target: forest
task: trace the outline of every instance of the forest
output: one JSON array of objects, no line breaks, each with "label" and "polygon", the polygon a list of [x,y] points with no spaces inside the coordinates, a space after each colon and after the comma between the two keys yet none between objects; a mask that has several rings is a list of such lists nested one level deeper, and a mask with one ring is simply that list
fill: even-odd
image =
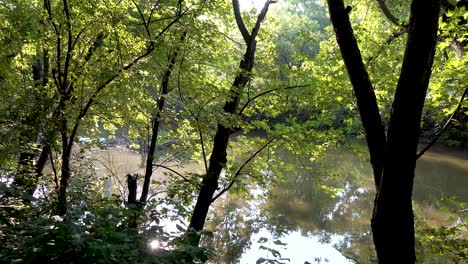
[{"label": "forest", "polygon": [[468,263],[468,55],[468,0],[28,0],[0,0],[0,263],[343,263]]}]

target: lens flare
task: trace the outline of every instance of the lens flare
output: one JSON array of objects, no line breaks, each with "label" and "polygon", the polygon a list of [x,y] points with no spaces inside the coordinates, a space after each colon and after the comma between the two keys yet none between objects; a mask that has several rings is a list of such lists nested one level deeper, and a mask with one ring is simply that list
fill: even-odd
[{"label": "lens flare", "polygon": [[149,244],[152,250],[158,249],[160,246],[160,242],[157,240],[152,240]]}]

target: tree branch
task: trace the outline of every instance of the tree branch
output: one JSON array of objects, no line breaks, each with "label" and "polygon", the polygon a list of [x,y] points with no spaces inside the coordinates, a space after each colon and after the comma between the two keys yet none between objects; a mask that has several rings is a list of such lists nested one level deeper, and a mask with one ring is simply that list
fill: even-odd
[{"label": "tree branch", "polygon": [[236,22],[241,33],[245,42],[247,43],[251,43],[250,42],[251,37],[245,25],[240,11],[239,2],[238,0],[232,0],[233,9],[235,17]]},{"label": "tree branch", "polygon": [[406,28],[409,26],[407,25],[406,25],[391,13],[391,12],[386,5],[385,0],[377,0],[378,3],[381,9],[384,14],[391,22],[397,26]]},{"label": "tree branch", "polygon": [[406,27],[407,28],[403,28],[399,31],[392,33],[389,37],[385,42],[384,44],[374,56],[371,56],[371,57],[367,59],[366,65],[370,63],[375,59],[380,56],[380,54],[388,48],[387,46],[391,44],[391,42],[401,36],[408,32],[408,28]]},{"label": "tree branch", "polygon": [[58,176],[54,160],[53,155],[52,148],[49,148],[49,155],[51,166],[54,176],[55,190],[58,191],[59,187]]},{"label": "tree branch", "polygon": [[240,116],[250,103],[262,96],[279,90],[289,90],[291,89],[308,87],[311,85],[309,84],[305,85],[302,85],[290,86],[279,88],[271,89],[258,94],[251,98],[247,100],[247,101],[238,113]]},{"label": "tree branch", "polygon": [[73,39],[71,16],[67,0],[63,0],[64,10],[64,11],[66,18],[67,33],[68,37],[67,44],[67,49],[64,68],[62,85],[64,86],[63,88],[66,93],[69,94],[72,92],[72,86],[73,88],[72,82],[68,83],[68,80],[69,70],[71,62],[73,50],[74,49],[73,44],[74,40]]},{"label": "tree branch", "polygon": [[368,148],[369,148],[370,158],[373,169],[375,185],[377,191],[379,190],[383,168],[386,140],[385,130],[380,115],[377,101],[372,84],[362,58],[357,41],[354,34],[348,14],[344,6],[343,0],[327,0],[331,19],[343,59],[351,81],[356,98],[363,126],[365,131]]},{"label": "tree branch", "polygon": [[[259,15],[258,15],[256,23],[253,29],[252,28],[251,39],[255,39],[259,31],[261,24],[261,23],[265,18],[266,14],[267,14],[270,3],[270,0],[267,0]],[[248,41],[247,43],[249,43]]]},{"label": "tree branch", "polygon": [[202,151],[203,157],[204,162],[205,172],[208,173],[208,165],[207,161],[205,148],[204,143],[203,136],[199,122],[198,117],[196,121],[197,122],[197,126],[199,134]]},{"label": "tree branch", "polygon": [[151,35],[149,28],[149,22],[147,22],[145,17],[142,11],[138,5],[134,0],[132,0],[132,2],[135,6],[136,7],[142,21],[147,35],[148,35],[149,38]]},{"label": "tree branch", "polygon": [[455,110],[446,122],[445,124],[439,132],[433,139],[430,143],[419,152],[416,157],[416,161],[418,159],[425,154],[425,152],[429,150],[438,140],[440,137],[446,130],[449,126],[454,117],[460,110],[463,102],[468,94],[468,87],[466,87],[464,92],[460,100],[456,109]]},{"label": "tree branch", "polygon": [[155,41],[161,37],[173,25],[185,14],[189,11],[191,7],[188,7],[184,12],[170,23],[167,26],[161,30],[154,40],[149,40],[149,44],[145,52],[144,52],[134,59],[129,63],[125,65],[110,77],[103,83],[99,86],[98,86],[85,105],[85,106],[80,112],[75,120],[75,123],[71,132],[69,146],[74,139],[80,123],[81,119],[83,119],[93,104],[99,93],[121,74],[122,72],[131,68],[141,60],[149,55],[155,48]]},{"label": "tree branch", "polygon": [[103,45],[103,41],[106,36],[103,32],[100,32],[92,44],[88,49],[88,51],[85,57],[85,62],[87,62],[91,59],[94,54],[95,51]]},{"label": "tree branch", "polygon": [[276,139],[279,137],[274,137],[271,139],[266,143],[259,149],[248,158],[239,168],[234,175],[230,183],[220,191],[217,195],[213,197],[211,201],[213,202],[216,200],[231,188],[232,188],[238,177],[241,173],[245,166],[250,162],[261,152],[270,144]]},{"label": "tree branch", "polygon": [[160,167],[161,168],[165,169],[175,174],[180,177],[185,181],[193,185],[198,187],[198,185],[199,184],[195,183],[184,176],[180,173],[171,168],[160,164],[155,164],[156,168]]}]

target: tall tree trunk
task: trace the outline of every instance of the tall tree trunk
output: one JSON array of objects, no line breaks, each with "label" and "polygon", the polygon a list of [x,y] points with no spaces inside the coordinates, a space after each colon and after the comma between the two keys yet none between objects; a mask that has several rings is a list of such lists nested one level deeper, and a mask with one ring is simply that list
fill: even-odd
[{"label": "tall tree trunk", "polygon": [[346,11],[342,0],[328,0],[330,15],[334,28],[339,46],[358,101],[358,106],[365,131],[373,168],[377,194],[375,200],[372,221],[372,230],[379,263],[415,263],[414,234],[414,220],[412,208],[412,191],[416,158],[416,153],[420,130],[420,121],[435,51],[440,4],[438,0],[413,0],[411,7],[411,15],[408,33],[408,39],[402,68],[392,108],[392,113],[386,140],[384,131],[375,99],[375,94],[363,63],[357,43]]},{"label": "tall tree trunk", "polygon": [[197,247],[201,238],[200,233],[203,229],[210,205],[211,205],[213,196],[218,187],[218,181],[222,170],[227,161],[227,147],[232,130],[220,124],[218,124],[213,147],[209,162],[207,174],[202,181],[200,192],[189,224],[189,232],[194,231],[190,235],[190,244]]},{"label": "tall tree trunk", "polygon": [[382,174],[385,149],[385,131],[379,111],[375,93],[365,66],[363,62],[361,54],[349,20],[348,13],[344,8],[344,4],[342,0],[328,0],[330,15],[334,28],[343,59],[345,63],[353,88],[365,133],[370,155],[371,164],[373,169],[375,185],[377,190],[380,188],[380,182]]},{"label": "tall tree trunk", "polygon": [[[201,236],[200,232],[203,230],[209,208],[213,200],[214,193],[218,188],[218,183],[219,177],[224,166],[227,162],[227,149],[230,135],[236,131],[236,128],[230,127],[218,122],[208,167],[207,174],[203,179],[195,207],[188,227],[189,243],[193,246],[198,246]],[[239,72],[234,81],[231,91],[231,97],[224,103],[223,112],[228,115],[238,115],[238,108],[242,92],[250,79],[250,74],[254,65],[254,59],[256,48],[256,37],[259,31],[261,23],[265,18],[270,2],[266,2],[257,19],[257,21],[250,34],[246,28],[240,13],[238,0],[232,1],[237,24],[247,46],[244,56],[239,66]]]},{"label": "tall tree trunk", "polygon": [[70,152],[67,151],[62,154],[62,164],[60,181],[58,197],[57,210],[57,214],[61,216],[65,215],[67,211],[67,191],[69,180],[71,176],[70,165]]},{"label": "tall tree trunk", "polygon": [[67,123],[67,118],[65,115],[65,103],[66,99],[65,97],[59,107],[61,110],[61,124],[60,129],[62,145],[62,155],[61,159],[62,163],[61,168],[61,173],[59,189],[57,204],[56,210],[58,215],[62,216],[66,214],[67,210],[67,193],[68,183],[71,176],[70,166],[71,156],[71,152],[74,138],[70,134],[70,138],[68,137],[67,132],[68,128]]},{"label": "tall tree trunk", "polygon": [[412,4],[408,39],[401,72],[394,99],[387,137],[386,155],[381,186],[377,196],[377,201],[374,206],[374,214],[372,222],[372,228],[378,256],[381,263],[414,263],[416,259],[414,247],[415,240],[414,235],[414,219],[412,207],[412,193],[418,143],[420,134],[420,123],[425,99],[431,73],[436,43],[440,5],[438,0],[427,1],[423,0],[414,0]]}]

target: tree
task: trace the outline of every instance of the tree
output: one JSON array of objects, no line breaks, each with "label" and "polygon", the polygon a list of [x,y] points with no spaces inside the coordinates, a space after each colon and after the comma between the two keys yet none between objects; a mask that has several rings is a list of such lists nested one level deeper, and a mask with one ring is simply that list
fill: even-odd
[{"label": "tree", "polygon": [[[219,122],[217,128],[213,143],[213,148],[210,157],[206,176],[202,180],[201,186],[195,207],[188,228],[190,239],[190,245],[198,246],[200,239],[200,233],[203,229],[210,205],[214,200],[214,194],[218,188],[218,182],[221,172],[227,161],[227,149],[230,135],[239,129],[228,124]],[[239,66],[238,73],[232,85],[230,96],[226,101],[223,107],[223,111],[226,116],[239,116],[239,105],[243,91],[250,79],[250,74],[254,66],[256,47],[257,43],[256,38],[259,32],[261,24],[267,13],[271,1],[266,1],[265,5],[258,16],[253,28],[250,33],[246,27],[240,11],[238,0],[233,0],[232,3],[236,21],[238,28],[241,33],[246,45],[246,50]]]},{"label": "tree", "polygon": [[[172,7],[152,5],[146,17],[135,3],[125,2],[120,2],[111,9],[104,4],[78,3],[65,1],[61,3],[45,0],[44,5],[47,35],[51,43],[47,43],[54,52],[50,59],[55,62],[51,65],[52,76],[57,96],[57,104],[52,115],[55,124],[51,127],[59,130],[61,145],[61,163],[60,184],[58,192],[57,211],[58,215],[64,215],[67,210],[67,199],[66,192],[69,180],[72,174],[70,164],[73,146],[79,132],[80,125],[88,114],[91,108],[99,98],[100,94],[116,80],[142,60],[149,56],[156,46],[156,41],[168,31],[188,9],[174,16],[167,22],[150,24],[153,16],[157,11],[165,15],[161,9]],[[100,23],[106,27],[101,27],[102,31],[93,31],[89,29],[89,24]],[[141,21],[142,28],[133,29],[129,23],[133,19]],[[89,12],[95,12],[97,9],[103,14],[97,21],[93,16],[89,16]],[[157,33],[153,36],[151,31],[154,25],[158,25]],[[125,17],[126,10],[133,10],[132,15]],[[132,48],[125,49],[124,45],[131,45]],[[123,31],[114,31],[119,28]]]},{"label": "tree", "polygon": [[380,115],[374,90],[363,62],[357,42],[354,36],[348,14],[353,9],[345,8],[343,0],[328,0],[330,16],[341,52],[344,61],[355,93],[361,118],[365,131],[372,164],[377,192],[373,211],[372,226],[374,241],[380,263],[415,263],[414,236],[414,219],[411,201],[417,147],[420,133],[420,122],[431,71],[435,50],[440,3],[436,0],[428,2],[417,0],[413,0],[411,7],[411,15],[408,30],[408,39],[402,67],[393,103],[389,126],[386,135]]},{"label": "tree", "polygon": [[[2,44],[5,48],[0,54],[2,65],[0,72],[0,83],[3,92],[1,97],[6,100],[2,103],[1,117],[4,128],[2,132],[3,142],[9,142],[2,151],[4,157],[15,151],[16,169],[14,183],[18,187],[22,188],[32,195],[34,191],[37,178],[34,172],[42,170],[43,163],[39,162],[34,164],[37,148],[37,144],[41,139],[41,133],[52,100],[50,90],[47,86],[49,79],[49,66],[50,62],[48,53],[43,44],[43,36],[40,24],[35,26],[34,21],[39,21],[40,15],[36,8],[29,3],[13,1],[7,1],[0,6],[0,14],[2,18]],[[16,140],[18,146],[9,145]],[[1,164],[6,165],[8,161]]]}]

